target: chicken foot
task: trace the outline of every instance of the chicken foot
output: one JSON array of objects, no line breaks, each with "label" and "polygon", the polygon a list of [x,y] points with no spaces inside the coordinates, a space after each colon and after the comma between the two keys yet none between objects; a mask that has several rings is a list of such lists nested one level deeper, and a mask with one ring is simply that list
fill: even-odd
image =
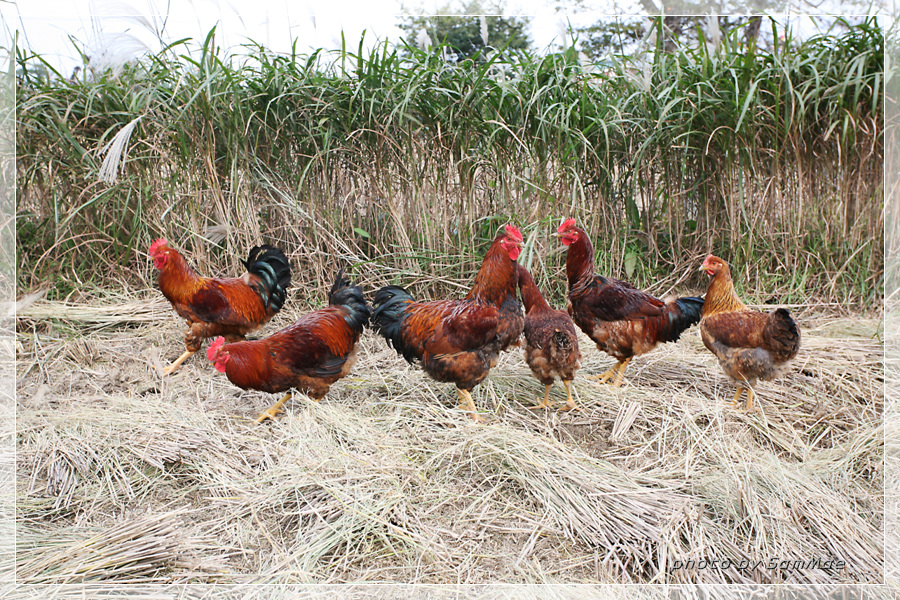
[{"label": "chicken foot", "polygon": [[558,412],[575,410],[578,408],[573,398],[570,385],[570,381],[562,380],[562,382],[566,389],[567,393],[567,398],[566,405],[558,409]]},{"label": "chicken foot", "polygon": [[615,387],[620,387],[623,381],[625,370],[631,359],[631,356],[623,361],[619,362],[601,375],[590,375],[589,378],[596,379],[601,383],[606,383],[609,379],[614,378],[612,385]]},{"label": "chicken foot", "polygon": [[485,422],[485,419],[477,413],[477,409],[472,398],[471,394],[468,390],[458,389],[459,403],[459,407],[468,412],[468,415],[473,421],[481,423]]},{"label": "chicken foot", "polygon": [[282,408],[287,401],[292,398],[292,393],[288,392],[287,394],[265,411],[259,415],[259,416],[256,420],[257,423],[262,423],[267,419],[275,420],[280,413],[283,412]]},{"label": "chicken foot", "polygon": [[171,364],[167,367],[163,369],[163,376],[167,376],[177,369],[184,362],[191,356],[196,352],[187,349],[182,355]]},{"label": "chicken foot", "polygon": [[752,388],[740,385],[738,385],[736,393],[731,403],[731,406],[736,409],[740,406],[740,399],[745,390],[747,393],[747,404],[744,412],[749,412],[753,407],[753,401],[755,394]]},{"label": "chicken foot", "polygon": [[531,410],[536,410],[544,408],[551,408],[552,405],[549,401],[550,390],[552,386],[552,383],[545,385],[545,394],[543,400],[537,404],[528,408]]}]

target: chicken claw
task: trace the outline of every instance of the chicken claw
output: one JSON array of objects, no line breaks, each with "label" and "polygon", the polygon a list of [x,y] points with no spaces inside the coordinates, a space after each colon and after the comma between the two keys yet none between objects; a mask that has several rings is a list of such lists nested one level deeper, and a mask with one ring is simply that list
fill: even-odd
[{"label": "chicken claw", "polygon": [[256,420],[257,423],[262,423],[267,419],[276,420],[279,414],[283,412],[282,406],[292,397],[292,393],[287,393],[283,398],[274,404],[268,409],[259,415],[259,416]]},{"label": "chicken claw", "polygon": [[618,363],[612,367],[608,370],[602,374],[596,375],[587,375],[586,378],[593,379],[597,380],[600,383],[605,383],[617,373],[619,363]]},{"label": "chicken claw", "polygon": [[163,369],[163,376],[167,376],[180,367],[180,365],[196,352],[187,350],[177,359],[173,363],[167,367]]},{"label": "chicken claw", "polygon": [[559,408],[557,412],[577,410],[581,410],[580,409],[575,402],[572,396],[570,385],[570,381],[564,380],[562,382],[566,389],[567,393],[567,400],[565,406]]},{"label": "chicken claw", "polygon": [[529,410],[538,410],[544,408],[550,408],[553,406],[549,401],[550,390],[552,386],[552,384],[548,385],[545,385],[545,395],[543,399],[537,404],[533,406],[529,407],[528,406]]},{"label": "chicken claw", "polygon": [[747,400],[746,411],[748,412],[752,410],[753,406],[753,402],[755,394],[752,388],[747,388]]},{"label": "chicken claw", "polygon": [[729,404],[729,406],[735,409],[739,409],[741,405],[740,398],[746,390],[747,396],[747,402],[744,412],[750,412],[753,407],[753,402],[755,394],[752,388],[739,385],[733,399]]},{"label": "chicken claw", "polygon": [[611,379],[613,379],[612,387],[619,387],[623,384],[625,370],[631,359],[631,356],[623,361],[617,363],[607,371],[600,375],[591,375],[586,377],[593,379],[597,379],[599,383],[605,383]]}]

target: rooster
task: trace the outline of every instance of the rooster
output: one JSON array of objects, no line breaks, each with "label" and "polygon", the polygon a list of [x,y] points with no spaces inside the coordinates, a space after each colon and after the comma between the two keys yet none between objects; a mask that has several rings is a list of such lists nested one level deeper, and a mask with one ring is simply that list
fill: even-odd
[{"label": "rooster", "polygon": [[617,359],[618,363],[601,375],[594,377],[605,383],[612,378],[614,387],[620,386],[624,378],[625,369],[633,357],[651,351],[659,342],[676,342],[683,331],[699,321],[703,302],[702,298],[686,297],[663,301],[635,288],[626,282],[594,274],[594,254],[591,242],[585,231],[575,225],[575,219],[569,218],[562,223],[556,233],[567,248],[566,270],[569,288],[568,310],[574,321],[596,344],[598,348]]},{"label": "rooster", "polygon": [[526,312],[524,325],[525,343],[524,353],[526,362],[537,379],[546,386],[543,401],[533,408],[550,408],[549,396],[554,380],[559,377],[568,392],[566,406],[558,410],[571,410],[576,408],[569,385],[580,365],[580,353],[576,330],[570,316],[564,311],[551,308],[544,298],[529,272],[523,266],[518,265],[518,284]]},{"label": "rooster", "polygon": [[768,313],[758,312],[748,308],[736,295],[728,263],[710,254],[699,269],[712,277],[705,297],[700,324],[700,332],[704,345],[717,357],[724,372],[737,383],[737,390],[732,403],[737,406],[743,393],[747,393],[747,410],[752,409],[756,380],[761,379],[767,381],[773,379],[783,371],[787,363],[797,355],[800,345],[800,333],[799,328],[787,309],[780,308]]},{"label": "rooster", "polygon": [[[304,315],[294,323],[264,339],[226,343],[224,338],[218,336],[208,347],[207,356],[218,371],[224,373],[233,384],[243,389],[251,389],[271,393],[280,393],[294,388],[308,395],[317,401],[326,395],[331,385],[348,374],[356,360],[356,345],[372,313],[359,286],[351,286],[340,270],[328,297],[329,306]],[[271,407],[259,415],[257,422],[276,417],[284,405],[293,395],[289,392]]]},{"label": "rooster", "polygon": [[181,255],[163,239],[156,239],[150,246],[149,253],[159,271],[158,286],[178,314],[186,320],[189,328],[184,337],[186,351],[162,372],[167,376],[200,349],[204,339],[223,335],[229,341],[237,341],[267,322],[282,308],[291,279],[290,265],[282,250],[268,245],[253,247],[244,263],[248,271],[239,278],[207,278],[196,275]]},{"label": "rooster", "polygon": [[517,280],[516,261],[521,251],[522,235],[516,227],[507,224],[498,234],[489,248],[471,289],[462,300],[416,301],[400,286],[388,286],[377,291],[374,297],[373,327],[410,363],[420,361],[425,372],[435,380],[456,384],[461,405],[475,422],[483,420],[477,413],[470,391],[484,380],[497,361],[501,351],[518,342],[524,327],[524,318],[521,305],[516,295]]}]

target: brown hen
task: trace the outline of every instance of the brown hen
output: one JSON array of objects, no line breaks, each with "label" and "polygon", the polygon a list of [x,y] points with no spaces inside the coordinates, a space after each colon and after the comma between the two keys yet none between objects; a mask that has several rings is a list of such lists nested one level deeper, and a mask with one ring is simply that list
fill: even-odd
[{"label": "brown hen", "polygon": [[571,318],[566,311],[553,309],[545,300],[531,275],[522,265],[518,265],[518,283],[526,313],[524,326],[525,342],[524,354],[526,362],[537,379],[546,386],[543,400],[532,409],[552,407],[549,401],[550,390],[556,378],[561,380],[567,391],[567,404],[558,410],[571,410],[577,407],[572,395],[570,385],[580,365],[580,353],[576,330]]},{"label": "brown hen", "polygon": [[704,344],[718,359],[720,365],[727,375],[737,383],[737,390],[732,403],[736,407],[743,393],[747,392],[747,411],[753,407],[754,390],[757,380],[771,381],[784,370],[788,362],[797,355],[800,345],[800,333],[799,328],[787,309],[780,308],[768,313],[758,312],[747,307],[737,296],[728,264],[719,258],[709,254],[700,269],[712,277],[704,302],[700,324],[700,332]]}]

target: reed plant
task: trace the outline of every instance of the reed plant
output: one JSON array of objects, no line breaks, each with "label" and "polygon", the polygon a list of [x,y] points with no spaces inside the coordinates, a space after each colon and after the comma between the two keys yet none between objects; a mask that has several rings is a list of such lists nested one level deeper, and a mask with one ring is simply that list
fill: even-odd
[{"label": "reed plant", "polygon": [[877,307],[884,295],[883,127],[884,33],[872,19],[841,32],[785,41],[772,23],[775,48],[746,47],[740,35],[726,36],[718,47],[706,44],[613,59],[602,67],[581,62],[574,48],[540,55],[502,50],[459,65],[442,62],[440,50],[401,49],[385,41],[366,51],[364,42],[335,51],[277,54],[256,43],[228,53],[216,46],[214,30],[203,41],[181,40],[116,72],[91,72],[72,81],[55,72],[43,57],[20,51],[17,56],[18,278],[26,290],[51,285],[50,299],[86,294],[121,285],[151,285],[152,272],[144,250],[153,238],[165,235],[204,272],[235,273],[249,246],[263,241],[283,246],[293,259],[297,284],[324,287],[338,266],[346,264],[363,284],[404,283],[422,294],[445,294],[466,287],[497,227],[510,219],[522,227],[527,241],[525,259],[548,294],[559,302],[564,292],[563,256],[549,235],[562,216],[575,216],[594,237],[599,270],[657,292],[705,286],[695,270],[702,256],[712,251],[733,263],[740,293],[758,302],[826,302],[848,307]]}]

